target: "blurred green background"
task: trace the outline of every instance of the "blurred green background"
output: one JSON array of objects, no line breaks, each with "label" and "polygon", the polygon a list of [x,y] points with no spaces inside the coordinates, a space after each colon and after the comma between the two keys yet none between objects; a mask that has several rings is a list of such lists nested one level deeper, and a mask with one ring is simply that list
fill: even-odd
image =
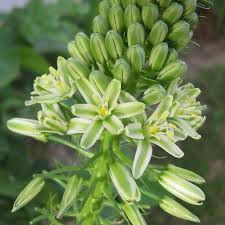
[{"label": "blurred green background", "polygon": [[[61,55],[67,57],[66,43],[73,38],[77,31],[91,32],[91,20],[97,13],[98,0],[57,0],[45,5],[42,0],[30,0],[24,7],[12,9],[8,12],[0,11],[0,135],[0,225],[26,225],[32,217],[32,207],[28,207],[15,214],[9,214],[14,200],[22,186],[31,178],[32,174],[42,170],[51,168],[55,160],[72,163],[77,159],[72,155],[68,155],[68,151],[60,146],[51,144],[47,146],[11,133],[5,128],[5,122],[12,117],[31,117],[37,109],[34,107],[24,108],[24,100],[29,99],[29,94],[32,89],[32,84],[35,77],[48,71],[49,65],[55,65],[57,56]],[[201,101],[207,105],[206,115],[208,119],[201,131],[203,138],[197,142],[189,139],[181,145],[186,153],[184,158],[173,163],[198,172],[208,180],[204,188],[207,195],[207,200],[205,206],[192,208],[202,219],[202,225],[225,225],[225,105],[225,1],[215,0],[214,10],[199,10],[200,15],[205,16],[200,19],[200,23],[195,35],[194,41],[201,45],[200,49],[194,42],[183,56],[189,65],[189,75],[187,79],[202,89]],[[152,209],[149,216],[149,224],[160,225],[185,225],[193,224],[170,217],[158,209]],[[38,200],[43,201],[45,193]],[[0,0],[0,6],[5,1]],[[165,159],[166,163],[171,159]]]}]

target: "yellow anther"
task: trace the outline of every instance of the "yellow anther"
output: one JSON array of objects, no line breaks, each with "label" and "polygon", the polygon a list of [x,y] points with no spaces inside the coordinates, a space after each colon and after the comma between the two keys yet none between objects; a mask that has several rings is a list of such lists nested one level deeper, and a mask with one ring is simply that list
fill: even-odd
[{"label": "yellow anther", "polygon": [[99,116],[104,117],[108,115],[109,114],[109,110],[103,106],[99,109]]},{"label": "yellow anther", "polygon": [[148,129],[148,133],[151,135],[155,135],[158,131],[159,133],[159,127],[155,124],[151,125]]}]

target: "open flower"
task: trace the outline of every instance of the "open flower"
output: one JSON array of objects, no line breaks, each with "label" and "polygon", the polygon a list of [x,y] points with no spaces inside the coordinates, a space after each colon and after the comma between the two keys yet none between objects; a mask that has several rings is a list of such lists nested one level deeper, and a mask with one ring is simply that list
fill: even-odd
[{"label": "open flower", "polygon": [[105,129],[114,135],[118,135],[122,133],[124,129],[124,126],[121,120],[123,119],[132,117],[144,112],[145,106],[143,103],[139,102],[118,103],[119,98],[121,90],[121,82],[115,79],[111,81],[104,92],[102,93],[87,79],[81,76],[76,80],[76,84],[79,91],[84,98],[87,104],[77,104],[72,107],[72,113],[79,118],[73,118],[70,123],[68,133],[71,134],[79,133],[83,133],[81,141],[81,146],[87,149],[93,146],[100,137],[102,133]]},{"label": "open flower", "polygon": [[171,107],[170,113],[168,121],[175,126],[175,129],[174,129],[177,140],[183,140],[187,138],[187,136],[189,136],[195,139],[199,139],[202,137],[195,131],[203,124],[205,120],[205,118],[202,114],[202,112],[205,108],[200,102],[195,99],[200,95],[201,92],[200,89],[196,88],[191,84],[183,85],[185,86],[178,87],[177,82],[176,80],[171,86],[175,86],[169,90],[174,97],[173,103]]},{"label": "open flower", "polygon": [[47,104],[53,104],[67,98],[72,97],[75,92],[76,89],[70,77],[68,77],[64,67],[65,67],[66,60],[59,56],[58,61],[58,69],[56,70],[52,67],[49,68],[50,72],[50,74],[45,74],[41,76],[36,78],[34,82],[34,90],[31,94],[31,100],[25,102],[26,105],[31,105],[39,103],[40,104],[44,103]]},{"label": "open flower", "polygon": [[159,105],[150,117],[142,122],[136,122],[128,125],[125,130],[126,135],[131,138],[138,140],[138,144],[136,154],[134,159],[132,171],[133,175],[136,179],[142,176],[151,158],[152,154],[152,143],[160,147],[173,156],[179,158],[183,157],[183,153],[181,149],[175,144],[175,141],[173,131],[174,126],[170,124],[167,120],[169,113],[169,111],[173,101],[173,97],[169,94]]}]

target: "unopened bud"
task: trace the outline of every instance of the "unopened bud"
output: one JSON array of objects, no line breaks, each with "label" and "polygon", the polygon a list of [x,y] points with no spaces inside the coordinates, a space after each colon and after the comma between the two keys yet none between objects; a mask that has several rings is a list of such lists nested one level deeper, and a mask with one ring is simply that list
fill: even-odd
[{"label": "unopened bud", "polygon": [[158,0],[160,7],[165,8],[169,7],[171,3],[172,0]]},{"label": "unopened bud", "polygon": [[125,10],[124,15],[125,24],[128,28],[131,24],[138,22],[141,22],[141,16],[140,11],[136,5],[135,4],[131,4],[127,6]]},{"label": "unopened bud", "polygon": [[184,7],[184,16],[187,16],[195,12],[195,11],[197,7],[197,0],[183,0],[182,3]]},{"label": "unopened bud", "polygon": [[178,58],[178,53],[174,48],[170,48],[168,52],[167,58],[164,65],[165,66],[177,60]]},{"label": "unopened bud", "polygon": [[168,33],[168,28],[167,24],[160,20],[156,22],[153,26],[149,36],[149,41],[150,41],[152,45],[156,45],[159,44],[159,43],[164,41]]},{"label": "unopened bud", "polygon": [[121,4],[121,0],[109,0],[111,5],[112,6],[116,6]]},{"label": "unopened bud", "polygon": [[136,2],[136,0],[121,0],[123,7],[125,8],[130,4],[135,4]]},{"label": "unopened bud", "polygon": [[195,12],[191,14],[184,17],[184,20],[189,23],[191,27],[195,27],[198,23],[199,19],[198,14]]},{"label": "unopened bud", "polygon": [[112,28],[114,30],[120,33],[122,33],[123,32],[125,27],[124,16],[123,8],[122,7],[118,5],[119,6],[112,7],[109,12],[109,21]]},{"label": "unopened bud", "polygon": [[95,17],[93,21],[92,28],[93,26],[93,32],[98,33],[100,33],[104,35],[108,32],[110,28],[109,29],[109,25],[106,19],[100,15],[99,15]]},{"label": "unopened bud", "polygon": [[107,50],[110,56],[115,60],[121,57],[123,57],[122,56],[124,52],[124,43],[122,37],[115,31],[112,30],[108,32],[105,39],[105,43],[107,47]]},{"label": "unopened bud", "polygon": [[145,31],[143,25],[142,25],[138,23],[133,23],[135,24],[131,24],[128,28],[127,34],[128,46],[134,45],[137,44],[144,45],[145,41]]},{"label": "unopened bud", "polygon": [[110,4],[108,0],[104,0],[100,2],[99,5],[99,11],[100,15],[106,19],[108,19],[109,12],[110,6]]},{"label": "unopened bud", "polygon": [[147,5],[142,8],[142,20],[144,24],[148,29],[152,29],[152,28],[154,24],[157,20],[159,15],[159,11],[157,5],[150,3],[152,4]]}]

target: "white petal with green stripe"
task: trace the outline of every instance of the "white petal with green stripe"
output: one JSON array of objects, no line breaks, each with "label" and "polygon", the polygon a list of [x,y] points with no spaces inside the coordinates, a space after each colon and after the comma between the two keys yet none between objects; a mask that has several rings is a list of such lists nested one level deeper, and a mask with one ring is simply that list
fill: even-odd
[{"label": "white petal with green stripe", "polygon": [[71,119],[69,123],[68,130],[67,134],[69,135],[76,134],[84,133],[90,124],[91,122],[91,120],[84,119],[80,118],[74,118],[72,119]]},{"label": "white petal with green stripe", "polygon": [[90,104],[77,104],[73,106],[72,105],[71,111],[74,115],[85,119],[94,119],[98,114],[98,107],[94,105]]},{"label": "white petal with green stripe", "polygon": [[123,132],[124,128],[123,124],[119,118],[117,116],[113,115],[108,118],[104,120],[103,119],[103,124],[104,126],[111,134],[116,135],[121,134]]},{"label": "white petal with green stripe", "polygon": [[125,129],[125,134],[129,137],[135,139],[144,139],[143,129],[142,128],[142,124],[140,123],[133,123],[128,125],[127,125]]}]

